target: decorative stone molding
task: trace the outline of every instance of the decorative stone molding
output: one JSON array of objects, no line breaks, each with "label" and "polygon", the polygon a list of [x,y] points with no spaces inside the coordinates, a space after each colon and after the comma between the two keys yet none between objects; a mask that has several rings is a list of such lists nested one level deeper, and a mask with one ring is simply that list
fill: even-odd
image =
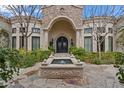
[{"label": "decorative stone molding", "polygon": [[79,78],[83,77],[82,71],[84,71],[82,69],[78,68],[54,68],[50,69],[48,68],[44,68],[46,69],[41,69],[41,72],[39,73],[42,73],[41,77],[44,78],[62,78],[60,79],[64,78],[68,78],[81,77]]}]

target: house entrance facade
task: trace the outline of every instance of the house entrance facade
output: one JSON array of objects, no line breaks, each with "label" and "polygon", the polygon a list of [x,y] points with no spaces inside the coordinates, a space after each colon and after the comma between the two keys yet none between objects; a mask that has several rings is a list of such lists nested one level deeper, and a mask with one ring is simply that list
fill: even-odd
[{"label": "house entrance facade", "polygon": [[[69,47],[73,46],[77,46],[78,47],[82,46],[80,42],[81,40],[82,39],[78,36],[81,35],[81,29],[82,31],[81,26],[82,22],[81,18],[82,12],[82,7],[74,6],[63,6],[59,5],[61,6],[47,6],[47,7],[43,9],[43,13],[44,15],[48,15],[49,16],[44,16],[43,21],[42,19],[43,25],[44,39],[43,46],[44,44],[44,48],[46,48],[50,45],[52,44],[52,45],[55,50],[55,52],[60,53],[67,53],[69,49]],[[52,11],[55,10],[56,12]],[[71,10],[71,11],[69,10],[70,8]],[[55,13],[52,13],[53,12]]]},{"label": "house entrance facade", "polygon": [[55,50],[55,52],[60,53],[67,53],[70,46],[75,45],[76,45],[76,32],[73,25],[70,20],[64,17],[60,17],[54,20],[55,22],[54,24],[50,24],[52,25],[49,32],[48,33],[48,44],[49,46],[51,42],[52,44],[52,46]]},{"label": "house entrance facade", "polygon": [[[83,6],[65,5],[57,5],[59,6],[53,5],[49,5],[51,6],[44,6],[44,8],[42,10],[43,15],[42,19],[37,21],[35,28],[32,27],[32,25],[34,24],[30,23],[30,31],[28,32],[32,31],[32,33],[30,37],[28,39],[28,50],[33,50],[39,48],[45,49],[47,50],[49,46],[52,46],[54,49],[56,53],[67,53],[70,47],[73,46],[84,48],[86,51],[93,52],[98,52],[98,45],[96,41],[96,37],[94,32],[92,33],[93,30],[103,29],[104,30],[101,36],[103,35],[103,37],[105,33],[109,33],[106,36],[104,41],[102,45],[101,43],[101,50],[104,52],[110,51],[114,51],[115,49],[115,39],[114,30],[113,32],[114,25],[112,21],[107,24],[106,27],[100,27],[93,28],[93,21],[92,21],[93,19],[96,25],[96,27],[99,20],[104,20],[100,17],[95,17],[92,19],[85,19],[83,16]],[[16,18],[12,20],[11,19],[12,29],[12,44],[11,42],[12,48],[18,49],[23,48],[23,39],[22,35],[19,30],[20,30],[20,26],[16,20]],[[108,19],[109,21],[109,16]]]}]

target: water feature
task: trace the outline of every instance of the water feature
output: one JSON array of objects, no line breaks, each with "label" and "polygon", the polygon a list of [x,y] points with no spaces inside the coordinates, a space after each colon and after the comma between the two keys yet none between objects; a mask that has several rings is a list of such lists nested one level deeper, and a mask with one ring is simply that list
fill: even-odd
[{"label": "water feature", "polygon": [[52,55],[46,60],[43,60],[45,61],[41,63],[41,67],[40,74],[42,78],[62,78],[60,79],[65,78],[71,78],[78,77],[82,77],[83,65],[83,64],[72,55],[65,56],[65,54],[56,54],[56,56]]},{"label": "water feature", "polygon": [[51,64],[73,64],[71,60],[72,59],[54,59]]}]

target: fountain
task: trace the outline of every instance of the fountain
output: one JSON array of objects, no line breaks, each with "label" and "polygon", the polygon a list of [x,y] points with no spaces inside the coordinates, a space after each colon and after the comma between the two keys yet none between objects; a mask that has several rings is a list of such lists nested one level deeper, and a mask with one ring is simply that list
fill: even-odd
[{"label": "fountain", "polygon": [[47,60],[43,60],[45,61],[41,63],[40,76],[43,78],[51,78],[55,79],[56,77],[56,79],[61,78],[69,78],[82,77],[83,75],[82,76],[83,70],[83,64],[72,55],[70,55],[66,57],[64,56],[65,57],[60,56],[62,57],[56,56],[58,57],[51,55]]}]

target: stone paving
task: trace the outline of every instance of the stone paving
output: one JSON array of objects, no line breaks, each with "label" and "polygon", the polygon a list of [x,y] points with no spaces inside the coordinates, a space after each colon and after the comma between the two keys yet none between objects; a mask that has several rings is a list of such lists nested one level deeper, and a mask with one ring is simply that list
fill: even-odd
[{"label": "stone paving", "polygon": [[[124,86],[119,83],[115,75],[118,70],[119,69],[115,68],[111,65],[98,65],[88,64],[84,64],[85,66],[82,73],[83,73],[83,78],[64,79],[49,79],[41,78],[39,74],[37,69],[40,67],[40,64],[38,64],[33,67],[28,68],[24,70],[23,69],[20,75],[21,76],[16,77],[16,82],[9,85],[8,88],[24,88],[22,87],[29,88],[123,88]],[[34,67],[36,71],[33,71]],[[28,72],[31,72],[33,73],[29,73]],[[28,73],[28,74],[27,76],[27,72]]]}]

